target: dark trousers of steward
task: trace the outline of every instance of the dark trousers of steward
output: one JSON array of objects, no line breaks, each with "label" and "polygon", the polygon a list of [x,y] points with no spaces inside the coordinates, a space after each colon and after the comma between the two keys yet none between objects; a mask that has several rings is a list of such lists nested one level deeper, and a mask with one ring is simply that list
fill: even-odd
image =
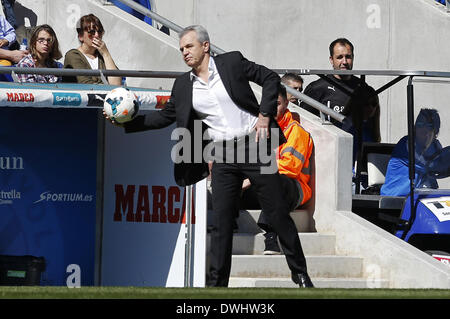
[{"label": "dark trousers of steward", "polygon": [[[261,213],[259,217],[257,222],[258,226],[266,232],[274,232],[274,230],[270,223],[265,212],[261,208],[258,198],[253,186],[250,186],[247,190],[243,192],[241,202],[240,209],[261,209]],[[294,211],[299,205],[301,201],[300,195],[301,191],[301,187],[298,181],[294,180],[294,179],[280,173],[281,185],[283,194],[283,198],[286,202],[290,208],[290,211]]]},{"label": "dark trousers of steward", "polygon": [[[211,177],[213,214],[212,215],[210,268],[210,275],[206,282],[206,286],[218,286],[227,287],[230,275],[232,255],[233,223],[235,218],[238,214],[243,180],[248,177],[255,190],[262,208],[268,220],[279,238],[288,265],[292,273],[307,273],[306,263],[296,227],[289,214],[291,208],[284,197],[282,183],[277,167],[275,154],[272,150],[279,145],[271,145],[270,139],[255,144],[255,135],[251,134],[241,138],[230,141],[215,143],[214,161],[212,167]],[[266,156],[260,156],[260,148],[264,150]]]}]

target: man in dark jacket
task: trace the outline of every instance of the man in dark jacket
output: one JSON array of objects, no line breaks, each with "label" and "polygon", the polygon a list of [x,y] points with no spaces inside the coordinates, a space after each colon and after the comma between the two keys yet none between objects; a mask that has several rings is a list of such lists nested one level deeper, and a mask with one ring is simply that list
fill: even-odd
[{"label": "man in dark jacket", "polygon": [[[178,129],[184,131],[183,140],[187,137],[195,137],[191,144],[194,148],[182,150],[182,161],[175,159],[175,180],[180,186],[193,184],[209,175],[207,160],[203,155],[206,143],[203,141],[199,156],[197,133],[199,127],[213,141],[207,145],[214,145],[212,172],[212,204],[214,209],[211,238],[210,276],[207,281],[208,286],[228,286],[231,267],[233,228],[233,220],[237,213],[242,182],[247,177],[257,189],[261,204],[278,235],[292,274],[293,281],[303,287],[312,287],[313,285],[307,273],[306,266],[296,227],[289,214],[290,209],[283,198],[282,189],[273,149],[285,142],[285,138],[274,117],[277,113],[277,99],[280,80],[277,74],[263,66],[254,63],[244,58],[240,52],[230,52],[215,57],[211,57],[209,35],[202,26],[191,26],[184,29],[179,35],[180,50],[185,63],[193,69],[177,78],[172,89],[171,96],[164,109],[139,116],[132,121],[125,124],[126,132],[132,132],[165,127],[176,121]],[[254,82],[262,87],[262,97],[259,105],[248,81]]]}]

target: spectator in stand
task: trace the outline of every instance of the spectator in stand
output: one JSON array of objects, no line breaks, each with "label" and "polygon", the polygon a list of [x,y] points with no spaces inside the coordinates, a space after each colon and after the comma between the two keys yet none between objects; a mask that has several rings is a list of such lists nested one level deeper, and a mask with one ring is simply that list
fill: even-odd
[{"label": "spectator in stand", "polygon": [[[81,44],[77,49],[71,49],[66,53],[64,63],[64,68],[77,69],[97,69],[116,70],[118,69],[105,43],[102,39],[105,31],[99,18],[92,14],[89,14],[81,17],[77,24],[76,29],[78,34],[78,38]],[[77,76],[75,77],[63,77],[63,82],[72,82],[94,84],[101,84],[103,83],[100,77],[96,76]],[[110,85],[121,86],[121,77],[108,77],[108,81]]]},{"label": "spectator in stand", "polygon": [[[0,66],[10,66],[14,65],[20,61],[23,57],[29,53],[27,50],[16,50],[11,47],[11,45],[16,44],[16,37],[15,30],[4,16],[0,15]],[[13,80],[10,74],[0,74],[0,81],[5,81],[12,82]]]},{"label": "spectator in stand", "polygon": [[[354,136],[354,162],[357,158],[361,143],[358,141],[365,141],[380,142],[380,137],[379,118],[380,116],[378,99],[375,95],[375,90],[357,77],[353,75],[329,75],[330,82],[321,78],[309,84],[306,88],[304,93],[310,97],[333,109],[336,112],[353,116],[352,120],[345,125],[331,118],[328,118],[334,125],[350,133]],[[330,43],[329,49],[330,56],[329,60],[334,70],[353,70],[354,46],[347,38],[339,38]],[[304,102],[299,105],[314,114],[320,117],[320,112]],[[371,132],[370,134],[366,134],[362,139],[357,137],[361,134],[361,130]],[[353,126],[356,122],[357,126]]]},{"label": "spectator in stand", "polygon": [[16,40],[16,36],[14,28],[9,23],[4,16],[0,16],[0,48],[5,49],[9,49],[9,48]]},{"label": "spectator in stand", "polygon": [[[59,47],[58,39],[55,32],[50,25],[45,24],[39,26],[34,29],[31,35],[29,46],[30,53],[20,60],[16,67],[43,68],[62,68],[62,64],[56,61],[62,57]],[[19,82],[55,83],[61,81],[61,77],[53,75],[25,74],[18,74]]]},{"label": "spectator in stand", "polygon": [[[312,191],[309,184],[310,178],[310,164],[309,160],[313,150],[313,141],[309,133],[303,129],[299,122],[293,119],[292,113],[288,110],[288,101],[285,87],[280,87],[278,95],[276,120],[280,126],[287,140],[284,144],[280,145],[277,150],[277,163],[284,197],[291,211],[307,203],[312,196]],[[271,224],[269,217],[267,217],[263,209],[257,222],[259,227],[265,231],[264,236],[265,247],[264,254],[269,255],[281,254],[281,252],[278,242],[278,237]],[[259,207],[255,190],[249,179],[244,179],[243,186],[242,205],[254,208]]]},{"label": "spectator in stand", "polygon": [[16,17],[14,11],[15,0],[1,0],[2,4],[4,13],[6,19],[13,28],[15,29],[18,27],[17,24]]},{"label": "spectator in stand", "polygon": [[10,66],[18,62],[23,56],[20,52],[7,52],[10,50],[10,46],[16,41],[16,35],[14,29],[5,18],[5,17],[0,15],[0,66]]},{"label": "spectator in stand", "polygon": [[1,49],[0,47],[0,65],[7,66],[9,66],[13,64],[17,64],[21,59],[29,53],[29,51],[27,50],[15,50]]},{"label": "spectator in stand", "polygon": [[[327,75],[329,77],[349,92],[346,92],[326,80],[321,78],[309,84],[306,88],[304,94],[318,101],[332,109],[336,112],[341,113],[351,97],[349,93],[351,93],[359,87],[360,79],[352,75]],[[331,43],[329,47],[330,56],[329,60],[334,70],[352,70],[353,66],[354,52],[354,46],[350,41],[344,38],[338,38]],[[319,111],[303,101],[300,106],[312,113],[320,117]],[[328,119],[337,126],[341,127],[340,123],[332,119]]]},{"label": "spectator in stand", "polygon": [[[416,119],[415,128],[415,177],[414,184],[416,188],[438,188],[438,184],[436,178],[431,171],[439,171],[434,168],[433,161],[439,157],[442,152],[442,148],[441,144],[437,138],[440,128],[440,117],[436,109],[421,109]],[[396,145],[392,153],[386,172],[385,182],[381,188],[380,194],[392,196],[404,196],[408,195],[410,191],[409,168],[408,136],[403,136]],[[448,169],[448,161],[446,166]],[[444,171],[441,167],[441,171]]]},{"label": "spectator in stand", "polygon": [[[281,81],[281,82],[290,87],[300,92],[304,91],[303,90],[303,85],[304,81],[302,77],[299,75],[292,73],[287,73],[282,76]],[[291,102],[296,105],[299,105],[299,100],[287,91],[287,98],[289,102]]]}]

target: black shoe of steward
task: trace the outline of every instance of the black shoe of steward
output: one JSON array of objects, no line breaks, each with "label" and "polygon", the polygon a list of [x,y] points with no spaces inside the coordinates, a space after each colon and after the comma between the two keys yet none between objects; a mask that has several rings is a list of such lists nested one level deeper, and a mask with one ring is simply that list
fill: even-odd
[{"label": "black shoe of steward", "polygon": [[293,272],[291,277],[294,282],[294,283],[298,284],[300,288],[314,288],[314,286],[308,274],[306,273],[301,273],[297,274],[294,273]]},{"label": "black shoe of steward", "polygon": [[269,232],[264,234],[265,240],[264,239],[265,247],[263,254],[266,255],[279,255],[281,254],[281,250],[278,244],[277,237],[276,233],[271,232]]}]

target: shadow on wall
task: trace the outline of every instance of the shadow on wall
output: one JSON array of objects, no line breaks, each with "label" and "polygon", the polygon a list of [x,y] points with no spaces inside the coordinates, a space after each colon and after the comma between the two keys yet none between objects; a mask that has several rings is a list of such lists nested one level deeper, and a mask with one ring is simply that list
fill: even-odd
[{"label": "shadow on wall", "polygon": [[37,15],[30,9],[26,7],[25,7],[20,3],[16,1],[15,3],[14,10],[16,17],[18,27],[23,26],[28,27],[32,27],[36,26],[37,22]]}]

